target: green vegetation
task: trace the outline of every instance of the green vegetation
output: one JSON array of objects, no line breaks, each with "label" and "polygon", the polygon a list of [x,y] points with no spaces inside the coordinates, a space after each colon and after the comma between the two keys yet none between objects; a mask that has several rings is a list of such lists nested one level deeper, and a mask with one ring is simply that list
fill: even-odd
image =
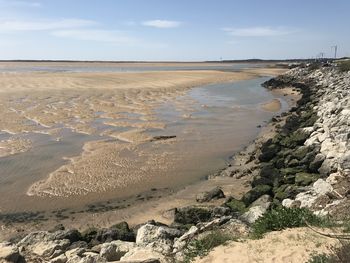
[{"label": "green vegetation", "polygon": [[315,254],[306,262],[309,263],[330,263],[330,259],[329,255],[325,254]]},{"label": "green vegetation", "polygon": [[318,226],[326,224],[327,220],[316,216],[310,211],[307,209],[278,207],[274,209],[267,212],[252,225],[252,238],[261,238],[266,232],[281,230],[286,228],[301,227],[306,226],[306,222],[311,225],[315,225]]},{"label": "green vegetation", "polygon": [[231,211],[241,213],[239,214],[243,214],[247,209],[244,203],[241,201],[234,199],[232,199],[228,201],[225,205],[231,209]]},{"label": "green vegetation", "polygon": [[350,243],[342,240],[339,240],[340,244],[340,246],[333,246],[331,249],[331,254],[327,255],[328,254],[318,254],[312,255],[312,256],[307,263],[349,263],[350,261]]},{"label": "green vegetation", "polygon": [[230,235],[226,234],[219,230],[213,230],[207,235],[200,239],[191,241],[184,252],[185,256],[185,258],[183,262],[186,263],[192,262],[197,256],[202,257],[206,256],[210,251],[211,250],[216,247],[224,244],[228,241],[230,240],[234,240],[234,238]]},{"label": "green vegetation", "polygon": [[346,61],[342,61],[337,64],[340,70],[341,71],[343,72],[350,71],[350,60],[344,60]]}]

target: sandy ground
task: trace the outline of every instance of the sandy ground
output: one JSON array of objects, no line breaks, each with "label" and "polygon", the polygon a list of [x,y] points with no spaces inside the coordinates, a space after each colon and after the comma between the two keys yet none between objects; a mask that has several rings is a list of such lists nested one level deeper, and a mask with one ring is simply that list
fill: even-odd
[{"label": "sandy ground", "polygon": [[261,108],[267,111],[274,112],[278,112],[281,108],[281,103],[279,99],[273,99],[273,100],[269,102],[264,104],[260,107],[263,107]]},{"label": "sandy ground", "polygon": [[306,263],[312,254],[325,253],[330,253],[330,247],[338,244],[336,239],[325,237],[318,234],[307,228],[296,228],[294,229],[290,229],[268,233],[264,238],[257,240],[248,240],[240,242],[231,242],[224,246],[219,246],[209,253],[209,255],[204,258],[195,260],[196,263],[253,263]]}]

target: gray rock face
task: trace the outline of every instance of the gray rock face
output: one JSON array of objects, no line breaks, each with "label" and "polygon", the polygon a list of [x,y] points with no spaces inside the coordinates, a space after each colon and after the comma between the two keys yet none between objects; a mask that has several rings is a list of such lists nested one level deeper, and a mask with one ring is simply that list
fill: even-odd
[{"label": "gray rock face", "polygon": [[120,259],[120,257],[118,257],[117,250],[116,252],[117,248],[116,244],[110,243],[103,243],[101,247],[100,254],[99,254],[101,258],[105,259],[107,261],[115,261]]},{"label": "gray rock face", "polygon": [[151,247],[155,251],[165,254],[172,250],[173,243],[173,239],[182,235],[181,231],[167,227],[161,226],[156,226],[149,224],[147,224],[139,228],[136,239],[136,244],[140,246]]},{"label": "gray rock face", "polygon": [[271,197],[268,195],[262,195],[262,196],[252,203],[248,211],[244,213],[241,217],[242,220],[251,224],[252,223],[253,223],[265,213],[271,205]]}]

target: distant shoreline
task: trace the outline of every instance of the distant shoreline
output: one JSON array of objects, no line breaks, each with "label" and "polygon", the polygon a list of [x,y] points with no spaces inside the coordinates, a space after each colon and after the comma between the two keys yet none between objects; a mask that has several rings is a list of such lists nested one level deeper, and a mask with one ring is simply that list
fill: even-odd
[{"label": "distant shoreline", "polygon": [[65,63],[121,63],[138,63],[142,64],[155,63],[159,64],[166,63],[172,63],[176,64],[179,63],[189,63],[187,64],[196,63],[263,63],[296,62],[306,62],[315,61],[312,59],[257,59],[253,59],[231,60],[219,60],[197,61],[131,61],[133,60],[127,61],[104,60],[68,60],[64,59],[60,60],[60,59],[56,60],[34,59],[12,59],[10,60],[0,60],[0,62],[31,62],[36,63],[34,62],[42,63],[40,62],[48,63],[46,62]]}]

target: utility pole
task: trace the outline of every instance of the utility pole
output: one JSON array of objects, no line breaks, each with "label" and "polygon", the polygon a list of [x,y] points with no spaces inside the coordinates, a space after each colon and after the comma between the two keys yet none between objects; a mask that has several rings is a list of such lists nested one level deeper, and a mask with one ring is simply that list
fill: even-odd
[{"label": "utility pole", "polygon": [[336,60],[337,56],[337,45],[333,45],[335,46],[331,46],[331,49],[335,48],[334,49],[334,57]]}]

